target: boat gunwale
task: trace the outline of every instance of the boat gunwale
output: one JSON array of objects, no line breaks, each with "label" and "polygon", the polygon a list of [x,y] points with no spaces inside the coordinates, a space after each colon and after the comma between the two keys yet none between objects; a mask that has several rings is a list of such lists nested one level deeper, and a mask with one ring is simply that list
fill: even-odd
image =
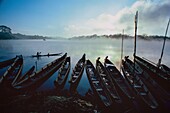
[{"label": "boat gunwale", "polygon": [[[98,73],[94,66],[90,60],[88,60],[87,59],[86,64],[85,68],[86,66],[86,71],[87,77],[92,88],[94,92],[97,96],[100,101],[101,104],[102,102],[102,106],[107,107],[112,106],[111,105],[113,104],[113,102],[111,98],[109,94],[108,96],[108,93],[106,89],[105,90],[103,82],[101,82],[101,78],[100,78]],[[88,70],[89,67],[86,65],[90,65],[90,68],[92,68],[94,75],[96,78],[98,82],[99,80],[99,84],[102,89],[104,94],[108,100],[108,102],[111,104],[108,106],[108,104],[104,102],[102,98],[100,97],[101,93],[100,95],[99,91],[97,91],[97,89],[95,87],[94,83],[93,83],[91,78],[93,78],[89,75],[91,75]]]},{"label": "boat gunwale", "polygon": [[[122,103],[122,100],[119,95],[116,88],[115,87],[115,86],[110,76],[107,72],[107,71],[103,65],[99,60],[99,57],[96,61],[96,69],[99,74],[99,76],[101,79],[101,80],[103,83],[107,91],[108,91],[114,102],[118,103]],[[110,92],[110,90],[106,84],[105,83],[105,82],[101,76],[99,71],[97,67],[99,66],[100,63],[100,66],[104,72],[106,76],[108,81],[109,81],[112,88],[112,89]],[[115,92],[114,93],[114,94],[113,96],[111,92]],[[115,95],[116,97],[117,98],[114,97]]]},{"label": "boat gunwale", "polygon": [[[74,68],[72,71],[70,81],[69,79],[70,87],[70,91],[73,92],[77,89],[79,83],[83,75],[85,65],[86,61],[85,56],[87,54],[83,54],[83,56],[79,59]],[[77,70],[78,68],[78,66],[80,63],[83,63],[81,67],[79,67],[80,68],[81,68],[79,72],[78,70],[78,74],[77,76],[73,81],[73,76],[75,75],[74,70]]]},{"label": "boat gunwale", "polygon": [[[18,86],[23,86],[22,84],[24,84],[24,83],[29,81],[29,83],[24,85],[24,88],[25,87],[30,86],[31,83],[31,85],[35,83],[31,80],[37,81],[40,80],[46,76],[53,71],[54,71],[54,69],[58,67],[62,64],[63,60],[67,55],[67,53],[65,53],[62,57],[58,58],[51,62],[46,65],[42,68],[36,72],[35,72],[28,77],[24,79],[16,84],[15,84],[12,86],[16,89],[18,89],[23,88],[21,87],[18,88]],[[47,73],[46,71],[48,68],[49,72]],[[39,77],[42,73],[43,73],[43,76]],[[50,69],[51,68],[53,69]],[[34,79],[35,78],[37,79]]]},{"label": "boat gunwale", "polygon": [[[105,59],[104,64],[104,65],[106,69],[110,75],[110,76],[112,79],[116,84],[116,86],[118,86],[120,90],[121,88],[121,92],[122,91],[125,96],[126,94],[126,98],[127,97],[130,99],[134,99],[135,98],[133,92],[132,94],[131,89],[129,85],[126,81],[125,79],[120,72],[116,67],[109,59]],[[108,68],[110,67],[107,67],[107,64],[111,64],[114,69],[113,71],[115,72],[116,70],[119,76],[117,77],[119,78],[115,78],[112,74],[111,76],[111,72]],[[122,83],[122,80],[125,87],[126,85],[126,89],[129,90],[129,93],[128,93],[125,91],[124,90],[121,86],[117,80],[117,79],[121,80]]]},{"label": "boat gunwale", "polygon": [[[62,65],[64,65],[65,66],[66,64],[68,65],[68,68],[65,68],[63,67],[62,69],[60,68],[62,70],[63,68],[67,70],[65,71],[64,78],[59,83],[58,78],[59,76],[62,76],[62,75],[60,75],[60,73],[58,74],[58,77],[56,78],[56,80],[54,80],[54,84],[55,84],[56,88],[59,88],[60,87],[61,88],[61,87],[64,87],[65,84],[64,84],[66,81],[68,77],[68,75],[70,71],[70,68],[71,68],[71,59],[70,56],[69,57],[66,57],[65,61],[63,63]],[[68,63],[68,64],[67,63]],[[61,67],[62,67],[62,66]],[[61,71],[62,72],[62,71]]]},{"label": "boat gunwale", "polygon": [[[142,84],[141,88],[144,88],[144,91],[146,91],[146,95],[144,96],[148,95],[146,96],[150,96],[148,97],[151,98],[152,102],[153,103],[156,105],[151,105],[149,101],[145,99],[143,95],[142,95],[138,92],[137,88],[134,87],[133,84],[132,84],[127,76],[126,71],[127,73],[127,68],[126,70],[124,67],[125,64],[127,66],[125,67],[128,68],[128,63],[127,65],[128,62],[123,60],[122,62],[123,62],[122,70],[125,77],[128,82],[135,91],[136,95],[137,95],[143,100],[141,101],[145,101],[143,102],[148,105],[150,108],[155,109],[159,106],[158,102],[156,100],[147,87],[144,83],[137,75],[137,74],[133,77],[138,77],[136,79],[139,83],[140,81],[141,86]],[[129,69],[128,69],[129,71],[131,70]]]},{"label": "boat gunwale", "polygon": [[[21,56],[22,57],[19,56],[18,55],[12,64],[6,71],[1,78],[0,83],[2,83],[2,84],[7,82],[9,79],[10,77],[11,79],[10,75],[11,77],[12,75],[12,81],[10,81],[10,86],[12,86],[12,82],[14,81],[16,77],[20,76],[23,68],[23,57]],[[15,74],[14,75],[12,74],[11,73],[11,72]],[[17,66],[17,70],[16,68]]]}]

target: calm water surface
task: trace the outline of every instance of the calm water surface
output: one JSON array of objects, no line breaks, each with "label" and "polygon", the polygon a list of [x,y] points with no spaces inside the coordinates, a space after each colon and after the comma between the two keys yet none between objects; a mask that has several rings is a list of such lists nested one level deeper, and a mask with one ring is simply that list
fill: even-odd
[{"label": "calm water surface", "polygon": [[[41,68],[45,65],[59,57],[60,56],[47,57],[43,57],[39,59],[30,57],[32,55],[36,54],[36,52],[41,52],[42,54],[53,53],[57,53],[61,52],[63,53],[67,52],[69,57],[70,55],[71,57],[71,69],[73,68],[77,62],[82,56],[85,52],[86,54],[86,59],[90,59],[93,63],[95,66],[95,62],[96,58],[100,56],[102,63],[105,56],[109,56],[109,57],[113,63],[114,62],[119,69],[121,41],[120,39],[92,39],[88,40],[48,40],[44,41],[40,40],[0,40],[0,61],[2,61],[22,54],[24,57],[24,64],[23,73],[25,73],[31,66],[35,65],[36,60],[38,65],[37,70]],[[137,55],[151,60],[152,61],[157,63],[161,53],[162,45],[163,41],[164,40],[160,41],[155,40],[151,41],[138,40],[137,43]],[[81,81],[78,87],[78,92],[81,94],[85,94],[85,93],[90,87],[85,71],[84,72]],[[124,41],[124,55],[128,55],[132,60],[133,50],[133,39],[127,39],[125,40]],[[57,75],[57,72],[47,80],[38,90],[47,90],[54,89],[54,85],[53,82],[56,78],[58,74]],[[162,62],[167,65],[170,66],[170,60],[168,59],[170,55],[170,41],[166,42],[165,50]],[[68,81],[65,87],[67,89],[69,88],[69,84]],[[6,70],[4,69],[0,71],[2,73]],[[71,75],[72,69],[69,74]],[[68,79],[70,79],[69,75]]]}]

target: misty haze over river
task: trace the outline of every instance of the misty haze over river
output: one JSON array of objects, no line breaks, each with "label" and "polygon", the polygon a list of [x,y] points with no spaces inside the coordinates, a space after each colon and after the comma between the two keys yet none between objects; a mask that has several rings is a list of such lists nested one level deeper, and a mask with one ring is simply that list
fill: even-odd
[{"label": "misty haze over river", "polygon": [[[41,52],[41,54],[54,53],[58,53],[62,52],[64,54],[66,51],[68,56],[71,56],[71,67],[70,76],[72,71],[72,70],[77,62],[82,56],[85,52],[86,56],[86,59],[90,59],[93,63],[95,66],[95,61],[97,57],[101,57],[101,59],[102,63],[105,56],[109,56],[109,59],[117,66],[118,70],[120,66],[121,46],[121,39],[84,39],[82,40],[45,40],[47,41],[39,40],[0,40],[0,61],[1,61],[15,57],[17,55],[23,55],[24,57],[24,64],[23,73],[24,73],[33,65],[35,65],[36,60],[37,62],[37,70],[41,68],[48,63],[61,56],[59,56],[43,57],[39,59],[30,57],[32,55],[36,54],[36,52]],[[137,40],[137,55],[141,57],[144,57],[156,63],[157,63],[161,53],[162,48],[163,40]],[[125,39],[124,42],[124,51],[123,56],[128,55],[132,60],[133,56],[133,52],[134,40],[132,39]],[[81,94],[85,94],[86,92],[90,87],[85,71],[84,72],[83,76],[78,87],[78,92]],[[47,90],[54,89],[54,85],[53,81],[55,80],[57,76],[57,72],[47,80],[38,90]],[[168,59],[170,55],[170,42],[168,39],[166,42],[165,49],[163,57],[162,62],[168,66],[170,66],[170,60]],[[68,81],[65,87],[65,88],[69,88],[69,84]],[[2,73],[6,70],[4,68],[0,73]],[[71,79],[69,75],[68,80]]]}]

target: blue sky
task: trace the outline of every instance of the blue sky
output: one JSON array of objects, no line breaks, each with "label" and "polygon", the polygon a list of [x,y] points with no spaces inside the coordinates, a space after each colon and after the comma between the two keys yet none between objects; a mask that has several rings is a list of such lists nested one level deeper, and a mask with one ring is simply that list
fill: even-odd
[{"label": "blue sky", "polygon": [[[8,26],[12,28],[12,32],[17,33],[36,35],[53,36],[69,37],[81,35],[102,34],[109,34],[120,33],[124,29],[127,34],[133,35],[133,21],[136,10],[139,10],[139,25],[139,29],[139,34],[154,34],[163,35],[168,18],[170,15],[167,10],[170,10],[170,3],[166,0],[122,0],[0,0],[0,25],[4,25]],[[156,28],[151,28],[149,24],[155,25]],[[157,14],[159,9],[162,13]],[[144,26],[148,27],[146,30]]]}]

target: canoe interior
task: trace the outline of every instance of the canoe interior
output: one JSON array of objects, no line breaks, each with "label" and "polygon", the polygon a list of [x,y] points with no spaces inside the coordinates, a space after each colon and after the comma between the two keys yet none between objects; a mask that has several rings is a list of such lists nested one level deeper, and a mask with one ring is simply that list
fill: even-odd
[{"label": "canoe interior", "polygon": [[122,75],[116,67],[110,60],[106,58],[104,64],[107,70],[115,84],[116,88],[120,90],[121,93],[124,93],[122,94],[123,98],[125,96],[126,99],[130,99],[130,100],[134,99],[134,95],[129,85]]},{"label": "canoe interior", "polygon": [[1,81],[0,85],[1,84],[2,85],[4,85],[4,87],[11,87],[12,83],[16,78],[20,76],[22,71],[23,65],[23,57],[21,56],[22,57],[17,57],[13,63],[7,70],[1,78],[0,82]]},{"label": "canoe interior", "polygon": [[33,74],[23,80],[18,83],[14,85],[14,88],[19,91],[26,91],[30,90],[29,91],[33,90],[34,91],[36,89],[51,76],[59,69],[67,55],[67,53],[66,53],[61,57],[46,65],[38,71],[33,73]]},{"label": "canoe interior", "polygon": [[0,69],[1,69],[10,65],[12,65],[12,64],[16,59],[17,57],[4,61],[0,62]]},{"label": "canoe interior", "polygon": [[75,92],[82,77],[84,71],[85,61],[85,54],[84,54],[81,59],[77,62],[73,70],[72,71],[71,77],[69,83],[70,81],[70,90],[73,94]]},{"label": "canoe interior", "polygon": [[135,61],[139,64],[142,69],[146,71],[153,80],[154,80],[164,89],[170,94],[170,76],[162,71],[163,70],[157,69],[159,68],[155,66],[141,58],[137,56],[135,56]]},{"label": "canoe interior", "polygon": [[26,73],[21,76],[20,77],[18,80],[13,83],[13,84],[17,84],[18,83],[26,78],[27,78],[32,74],[34,73],[35,67],[36,66],[32,66]]},{"label": "canoe interior", "polygon": [[86,71],[89,82],[92,89],[97,99],[96,101],[100,106],[105,107],[111,106],[112,104],[113,103],[111,98],[109,94],[108,96],[108,93],[105,89],[104,85],[101,81],[101,78],[100,78],[98,73],[97,72],[95,68],[89,59],[88,61],[87,59],[86,64]]},{"label": "canoe interior", "polygon": [[112,80],[111,79],[110,75],[108,74],[105,68],[101,62],[99,61],[99,57],[96,61],[96,69],[99,74],[99,76],[100,76],[103,83],[104,83],[105,87],[108,91],[112,98],[115,103],[122,103],[122,101],[118,93]]},{"label": "canoe interior", "polygon": [[131,64],[127,62],[131,62],[132,64],[132,61],[128,60],[130,59],[125,58],[125,61],[121,61],[123,62],[123,66],[122,70],[125,77],[128,82],[132,87],[137,95],[140,97],[144,104],[151,108],[152,109],[156,109],[158,107],[158,103],[157,102],[153,96],[150,92],[147,87],[139,77],[140,75],[141,77],[141,73],[140,73],[136,70],[134,70],[134,65],[129,65]]},{"label": "canoe interior", "polygon": [[70,57],[67,57],[63,63],[61,67],[58,72],[58,76],[56,80],[55,79],[54,83],[57,89],[63,89],[68,77],[70,70],[71,65],[71,61]]}]

